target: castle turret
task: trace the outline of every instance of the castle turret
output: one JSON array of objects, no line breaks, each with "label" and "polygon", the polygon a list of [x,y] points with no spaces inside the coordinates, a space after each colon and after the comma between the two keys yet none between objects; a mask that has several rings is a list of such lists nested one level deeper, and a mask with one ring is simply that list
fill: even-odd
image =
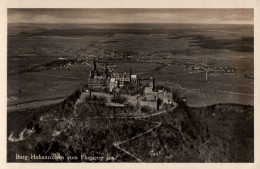
[{"label": "castle turret", "polygon": [[125,68],[124,75],[128,74],[127,73],[126,66]]},{"label": "castle turret", "polygon": [[96,62],[95,58],[93,62],[94,70],[95,72],[96,70]]},{"label": "castle turret", "polygon": [[130,66],[130,72],[129,72],[131,76],[132,74],[132,68]]},{"label": "castle turret", "polygon": [[99,76],[99,71],[98,73],[96,61],[94,58],[93,65],[94,69],[93,72],[93,76]]},{"label": "castle turret", "polygon": [[106,65],[105,73],[106,75],[106,79],[109,75],[109,73],[108,66]]},{"label": "castle turret", "polygon": [[130,78],[130,82],[132,82],[132,77],[131,79],[132,71],[131,66],[130,68],[129,74]]},{"label": "castle turret", "polygon": [[209,72],[207,70],[206,75],[206,81],[209,81]]},{"label": "castle turret", "polygon": [[119,89],[120,82],[121,81],[117,80],[117,86]]},{"label": "castle turret", "polygon": [[155,77],[154,79],[151,75],[151,82],[150,80],[149,87],[153,90],[151,91],[155,91]]},{"label": "castle turret", "polygon": [[158,111],[159,111],[160,106],[161,102],[162,101],[158,98],[156,101],[157,112]]},{"label": "castle turret", "polygon": [[105,72],[108,73],[109,72],[107,64],[106,67]]}]

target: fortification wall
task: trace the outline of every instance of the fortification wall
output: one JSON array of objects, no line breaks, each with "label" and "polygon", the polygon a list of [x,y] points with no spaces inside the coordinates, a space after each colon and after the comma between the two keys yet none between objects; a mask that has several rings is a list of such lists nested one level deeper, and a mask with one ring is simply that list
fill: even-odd
[{"label": "fortification wall", "polygon": [[127,100],[126,102],[130,104],[130,105],[137,106],[138,104],[138,98],[137,100],[136,96],[122,95],[123,96],[128,99]]},{"label": "fortification wall", "polygon": [[147,106],[153,109],[157,109],[157,102],[155,101],[140,101],[139,105],[141,106],[139,107],[146,106]]}]

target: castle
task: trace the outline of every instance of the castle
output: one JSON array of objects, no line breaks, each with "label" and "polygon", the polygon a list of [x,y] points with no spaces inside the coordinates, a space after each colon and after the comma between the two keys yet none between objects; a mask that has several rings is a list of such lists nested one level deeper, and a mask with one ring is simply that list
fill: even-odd
[{"label": "castle", "polygon": [[[101,73],[97,70],[96,60],[94,58],[93,65],[93,70],[90,70],[90,72],[88,84],[91,91],[102,92],[107,92],[117,94],[122,94],[126,97],[127,95],[127,102],[135,106],[142,107],[147,107],[158,110],[164,107],[162,105],[163,104],[174,106],[177,106],[173,100],[173,94],[164,90],[164,89],[160,90],[156,89],[155,78],[151,77],[148,86],[140,85],[140,79],[138,79],[137,75],[132,73],[131,66],[128,74],[126,71],[123,73],[118,73],[110,71],[106,65],[105,71]],[[136,100],[131,100],[133,96]]]},{"label": "castle", "polygon": [[132,70],[130,66],[130,71],[128,74],[126,71],[123,73],[117,73],[109,71],[107,65],[104,72],[100,73],[97,68],[97,64],[95,59],[94,58],[93,65],[93,70],[90,70],[90,76],[89,74],[88,84],[90,89],[95,91],[108,92],[113,92],[114,89],[119,89],[125,86],[126,85],[130,85],[139,86],[139,80],[137,76],[138,75],[132,74]]}]

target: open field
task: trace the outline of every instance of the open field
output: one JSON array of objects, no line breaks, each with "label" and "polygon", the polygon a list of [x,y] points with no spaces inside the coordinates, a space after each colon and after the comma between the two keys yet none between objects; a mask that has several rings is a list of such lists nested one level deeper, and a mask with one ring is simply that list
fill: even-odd
[{"label": "open field", "polygon": [[38,72],[30,72],[22,74],[13,74],[8,76],[8,106],[16,106],[20,104],[31,102],[35,102],[45,100],[53,100],[57,98],[64,98],[72,93],[75,89],[80,88],[87,83],[88,73],[89,67],[85,65],[76,67],[71,70],[64,69],[58,70],[45,70]]}]

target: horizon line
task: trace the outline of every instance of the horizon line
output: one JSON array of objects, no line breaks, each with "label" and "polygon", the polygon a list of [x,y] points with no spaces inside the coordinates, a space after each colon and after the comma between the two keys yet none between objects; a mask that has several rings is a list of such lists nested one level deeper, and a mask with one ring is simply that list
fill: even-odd
[{"label": "horizon line", "polygon": [[93,24],[187,24],[191,25],[189,24],[198,25],[254,25],[254,23],[250,24],[251,23],[151,23],[153,22],[149,23],[133,23],[135,22],[131,23],[50,23],[34,22],[7,22],[7,24],[76,24],[80,25],[89,24],[95,25]]}]

